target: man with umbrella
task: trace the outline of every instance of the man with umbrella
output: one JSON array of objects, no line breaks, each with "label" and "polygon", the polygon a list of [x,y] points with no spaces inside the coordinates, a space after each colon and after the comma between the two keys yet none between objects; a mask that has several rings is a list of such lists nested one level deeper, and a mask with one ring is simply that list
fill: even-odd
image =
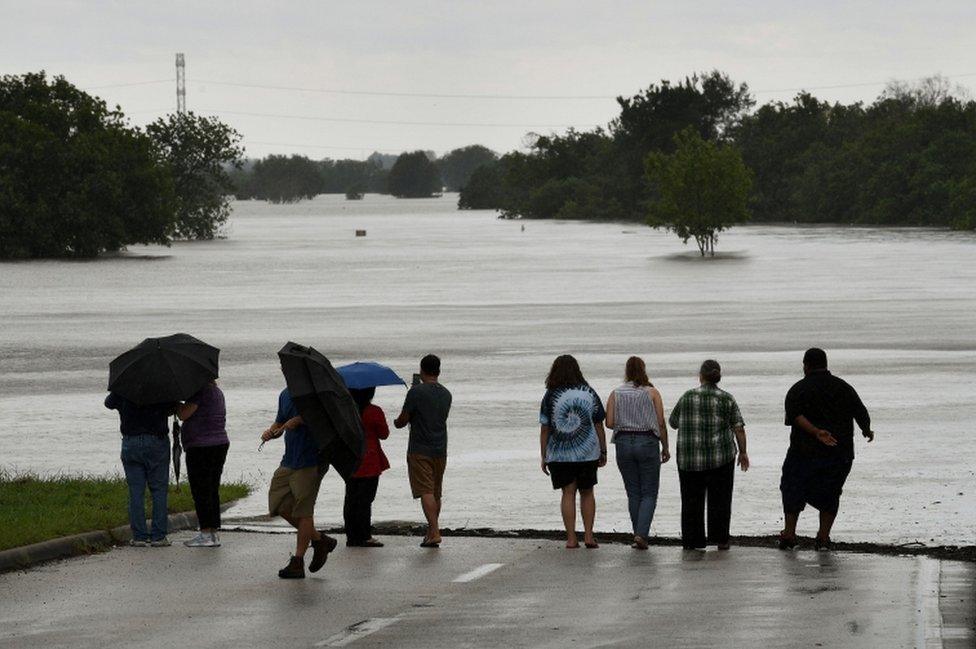
[{"label": "man with umbrella", "polygon": [[285,451],[281,464],[273,476],[269,491],[269,510],[271,515],[280,515],[297,530],[296,553],[290,557],[289,564],[278,573],[280,578],[299,579],[305,576],[304,555],[310,544],[314,554],[308,568],[312,573],[319,570],[337,545],[337,540],[315,529],[313,514],[321,479],[331,464],[346,480],[357,470],[363,451],[364,436],[358,410],[342,379],[327,358],[312,348],[289,342],[278,353],[287,386],[280,394],[278,411],[275,421],[261,436],[264,442],[285,435]]}]

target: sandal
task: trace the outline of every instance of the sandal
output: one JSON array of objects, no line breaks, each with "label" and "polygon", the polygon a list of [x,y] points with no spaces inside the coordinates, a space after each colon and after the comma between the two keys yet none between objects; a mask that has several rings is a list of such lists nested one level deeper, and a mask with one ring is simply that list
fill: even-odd
[{"label": "sandal", "polygon": [[644,538],[639,536],[635,536],[634,541],[631,547],[634,549],[643,550],[647,550],[649,546],[647,542]]},{"label": "sandal", "polygon": [[424,538],[419,547],[426,548],[439,548],[440,540],[436,541]]},{"label": "sandal", "polygon": [[791,550],[795,548],[798,542],[797,538],[795,534],[791,536],[787,536],[785,532],[780,532],[778,546],[780,550]]},{"label": "sandal", "polygon": [[594,541],[595,542],[584,542],[585,547],[588,549],[596,549],[600,547],[598,543]]}]

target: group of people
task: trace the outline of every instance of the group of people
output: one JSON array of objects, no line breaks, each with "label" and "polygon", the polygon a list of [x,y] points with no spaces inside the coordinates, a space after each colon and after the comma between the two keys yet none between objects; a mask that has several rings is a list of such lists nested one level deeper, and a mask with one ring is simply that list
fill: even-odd
[{"label": "group of people", "polygon": [[[701,550],[710,544],[728,550],[735,464],[745,471],[750,467],[744,421],[734,396],[718,387],[722,377],[720,363],[707,359],[699,369],[699,385],[682,394],[666,419],[663,397],[649,379],[644,361],[635,355],[626,361],[623,384],[612,391],[605,404],[585,379],[574,356],[557,356],[548,373],[539,415],[541,469],[560,493],[567,548],[580,548],[576,525],[578,498],[586,548],[599,548],[593,529],[596,507],[594,488],[609,455],[606,428],[611,429],[617,465],[626,488],[635,549],[647,549],[659,491],[661,465],[671,459],[668,425],[674,430],[681,499],[681,533],[684,549]],[[129,517],[135,546],[167,546],[168,417],[174,414],[183,422],[181,435],[186,454],[187,473],[199,521],[199,533],[184,544],[191,547],[220,546],[220,479],[229,444],[223,393],[214,382],[185,402],[140,407],[111,392],[104,405],[119,412],[122,437],[122,460],[129,489]],[[815,548],[827,549],[842,490],[854,459],[854,422],[870,442],[874,438],[868,413],[854,388],[828,371],[826,352],[812,347],[803,356],[804,378],[791,387],[785,399],[786,423],[792,430],[780,484],[785,520],[779,547],[791,550],[797,543],[796,528],[800,512],[809,504],[821,512]],[[314,526],[315,501],[328,466],[286,388],[280,392],[275,420],[261,435],[262,443],[284,436],[284,454],[269,486],[269,514],[282,517],[297,530],[295,551],[278,576],[288,579],[305,577],[305,554],[312,549],[309,571],[319,571],[339,542]],[[421,359],[419,379],[408,391],[394,427],[410,429],[407,456],[408,477],[413,497],[419,500],[428,527],[420,546],[434,549],[441,544],[439,521],[447,456],[447,423],[452,401],[451,392],[440,383],[440,358],[430,354]],[[371,510],[381,474],[391,466],[380,445],[390,434],[384,411],[372,403],[375,388],[349,390],[360,412],[365,437],[364,450],[355,471],[345,478],[344,520],[347,547],[382,547],[371,534]],[[147,530],[143,500],[147,486],[153,496],[152,526]]]}]

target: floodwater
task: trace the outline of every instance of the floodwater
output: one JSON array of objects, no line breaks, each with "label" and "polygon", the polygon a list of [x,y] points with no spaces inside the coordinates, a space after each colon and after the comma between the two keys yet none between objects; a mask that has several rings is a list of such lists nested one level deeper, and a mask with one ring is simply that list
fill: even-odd
[{"label": "floodwater", "polygon": [[[275,352],[287,339],[315,346],[337,363],[367,358],[390,364],[408,380],[422,354],[434,352],[443,358],[442,381],[454,392],[443,524],[450,527],[561,528],[557,495],[539,468],[537,410],[548,365],[560,353],[576,354],[588,379],[603,397],[618,383],[627,355],[641,354],[668,407],[694,383],[700,361],[716,357],[724,367],[723,386],[737,397],[746,421],[753,469],[736,475],[733,534],[772,534],[782,525],[777,481],[788,438],[781,407],[786,389],[801,376],[801,351],[814,344],[828,349],[833,370],[856,386],[872,414],[877,441],[859,444],[834,535],[839,540],[972,545],[976,524],[972,378],[976,355],[976,236],[942,231],[754,226],[736,228],[719,239],[720,259],[702,260],[672,235],[634,224],[498,221],[492,211],[456,212],[454,195],[432,200],[401,200],[371,195],[355,203],[330,195],[296,205],[237,202],[224,240],[141,248],[89,262],[49,261],[0,264],[0,466],[8,470],[100,474],[120,471],[116,415],[102,408],[108,361],[145,337],[185,331],[221,347],[221,383],[227,395],[231,446],[225,475],[254,483],[257,493],[231,511],[232,516],[264,513],[266,487],[282,449],[276,440],[257,453],[259,434],[273,418],[281,380]],[[394,467],[381,479],[374,520],[420,520],[405,477],[405,431],[394,431],[385,447]],[[611,464],[599,474],[597,527],[603,530],[629,530],[626,501],[611,449]],[[679,534],[678,480],[674,462],[663,467],[661,495],[652,533],[675,536]],[[324,481],[317,515],[326,523],[341,519],[341,481],[331,473]],[[376,398],[391,420],[399,410],[404,389],[380,388]],[[815,531],[814,514],[801,518],[801,534]]]}]

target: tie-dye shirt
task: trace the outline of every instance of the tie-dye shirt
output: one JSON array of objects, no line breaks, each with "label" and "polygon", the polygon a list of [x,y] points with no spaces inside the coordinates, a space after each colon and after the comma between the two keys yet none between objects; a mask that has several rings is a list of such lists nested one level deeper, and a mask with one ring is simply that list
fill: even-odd
[{"label": "tie-dye shirt", "polygon": [[546,462],[582,462],[599,460],[601,451],[594,423],[601,423],[605,417],[605,411],[600,398],[589,385],[581,384],[547,391],[542,401],[539,422],[550,429],[546,452]]}]

